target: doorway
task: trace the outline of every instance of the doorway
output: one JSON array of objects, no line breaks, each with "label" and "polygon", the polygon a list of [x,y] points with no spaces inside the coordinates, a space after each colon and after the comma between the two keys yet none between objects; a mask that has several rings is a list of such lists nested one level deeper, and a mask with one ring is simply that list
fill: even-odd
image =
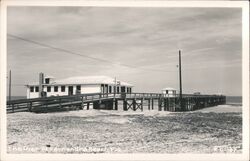
[{"label": "doorway", "polygon": [[69,86],[68,89],[68,95],[73,95],[73,86]]}]

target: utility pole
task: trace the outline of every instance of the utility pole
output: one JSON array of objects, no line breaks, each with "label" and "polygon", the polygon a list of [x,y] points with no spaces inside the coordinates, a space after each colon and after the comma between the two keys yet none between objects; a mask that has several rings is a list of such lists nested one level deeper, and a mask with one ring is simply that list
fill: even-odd
[{"label": "utility pole", "polygon": [[9,96],[8,100],[11,101],[11,69],[9,72]]},{"label": "utility pole", "polygon": [[116,76],[114,82],[115,80],[115,84],[114,95],[115,98],[116,96],[116,89],[117,91],[116,83],[117,85],[116,80]]},{"label": "utility pole", "polygon": [[181,66],[181,50],[179,50],[179,80],[180,94],[179,93],[180,104],[181,110],[184,111],[182,101],[182,81]]}]

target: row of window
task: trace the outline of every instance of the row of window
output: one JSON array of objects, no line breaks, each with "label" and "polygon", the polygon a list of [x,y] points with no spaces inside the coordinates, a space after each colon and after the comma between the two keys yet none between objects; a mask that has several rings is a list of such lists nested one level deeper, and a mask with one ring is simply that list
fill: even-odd
[{"label": "row of window", "polygon": [[[112,90],[112,86],[103,85],[101,86],[102,88],[102,93],[113,93],[111,92],[116,93],[114,92],[118,93],[123,92],[131,93],[131,89],[130,87],[120,86],[122,87],[117,86],[116,88],[114,85]],[[59,86],[52,86],[47,86],[47,92],[60,92],[65,92],[65,86],[60,86],[61,87],[61,88],[59,88]],[[39,86],[31,86],[30,88],[30,92],[39,92]],[[76,87],[77,91],[81,91],[81,86],[79,85],[77,86]],[[73,86],[69,86],[69,89],[72,89],[73,92]],[[51,87],[55,87],[53,88]],[[53,89],[53,91],[51,90]],[[60,91],[58,90],[60,89],[60,90]]]},{"label": "row of window", "polygon": [[[47,86],[47,92],[52,92],[52,89],[54,89],[54,92],[59,92],[59,90],[58,86],[54,86],[54,88],[51,88],[51,86]],[[30,88],[30,92],[39,92],[39,87],[37,86],[33,87],[35,86],[31,86]],[[61,88],[60,92],[65,92],[65,86],[61,86],[61,87],[60,90]],[[77,86],[77,90],[81,90],[81,86]]]},{"label": "row of window", "polygon": [[114,85],[112,89],[112,86],[104,85],[101,86],[102,90],[101,88],[102,93],[121,93],[119,92],[124,93],[124,92],[131,93],[132,91],[133,90],[129,87],[121,86],[122,87],[117,86],[116,88]]}]

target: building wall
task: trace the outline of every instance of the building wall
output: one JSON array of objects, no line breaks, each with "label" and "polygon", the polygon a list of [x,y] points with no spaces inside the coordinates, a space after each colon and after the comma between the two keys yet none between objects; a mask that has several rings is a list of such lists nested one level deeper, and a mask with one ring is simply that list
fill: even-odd
[{"label": "building wall", "polygon": [[168,90],[168,95],[166,90],[165,89],[164,91],[162,91],[164,95],[168,97],[172,97],[176,96],[177,92],[178,91],[172,90]]},{"label": "building wall", "polygon": [[[69,87],[69,86],[73,86],[73,94],[75,95],[77,91],[77,85],[65,85],[65,90],[63,93],[61,90],[61,85],[55,85],[58,86],[58,92],[55,92],[54,89],[55,86],[51,85],[50,88],[51,86],[51,91],[49,92],[48,93],[47,86],[45,86],[43,87],[43,91],[46,92],[47,96],[47,97],[54,96],[64,96],[68,95]],[[99,93],[101,92],[101,88],[100,85],[81,85],[81,94],[88,93]],[[39,96],[39,92],[30,92],[30,88],[27,88],[27,98],[38,98]]]},{"label": "building wall", "polygon": [[81,85],[81,92],[82,94],[89,93],[100,93],[101,91],[101,86],[99,85]]}]

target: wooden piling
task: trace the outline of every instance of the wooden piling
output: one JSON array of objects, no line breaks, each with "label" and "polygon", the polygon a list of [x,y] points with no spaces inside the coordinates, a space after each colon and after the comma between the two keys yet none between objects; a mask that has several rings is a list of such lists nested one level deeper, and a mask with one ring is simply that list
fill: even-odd
[{"label": "wooden piling", "polygon": [[87,110],[89,110],[89,104],[91,103],[87,103]]},{"label": "wooden piling", "polygon": [[150,99],[148,99],[148,110],[150,110]]},{"label": "wooden piling", "polygon": [[153,111],[154,107],[154,99],[153,98],[151,99],[152,107],[151,105]]},{"label": "wooden piling", "polygon": [[136,99],[133,99],[133,111],[136,111]]},{"label": "wooden piling", "polygon": [[161,111],[162,109],[162,105],[161,102],[162,104],[161,98],[158,98],[158,111]]},{"label": "wooden piling", "polygon": [[126,111],[128,110],[127,105],[127,100],[125,98],[123,101],[123,110]]}]

